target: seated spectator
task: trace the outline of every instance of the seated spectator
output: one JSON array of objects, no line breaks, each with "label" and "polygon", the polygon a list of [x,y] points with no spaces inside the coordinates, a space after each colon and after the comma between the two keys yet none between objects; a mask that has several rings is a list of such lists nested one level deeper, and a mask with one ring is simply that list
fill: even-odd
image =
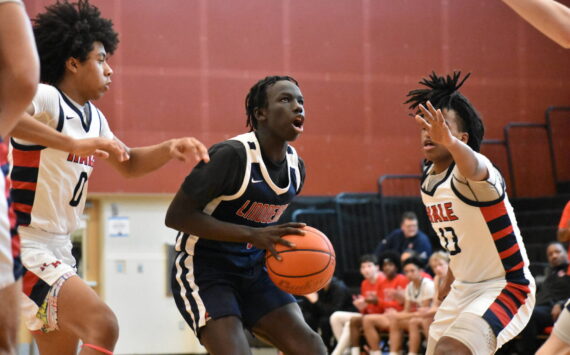
[{"label": "seated spectator", "polygon": [[412,339],[421,339],[421,332],[427,339],[429,332],[429,327],[433,321],[435,314],[441,303],[439,299],[439,289],[442,285],[442,283],[445,279],[449,266],[450,259],[449,254],[443,251],[437,251],[432,254],[429,260],[429,264],[435,275],[434,278],[434,289],[435,289],[431,307],[427,308],[425,307],[420,307],[417,312],[417,316],[410,319],[408,330],[410,337],[410,343]]},{"label": "seated spectator", "polygon": [[[557,238],[559,242],[566,242],[570,241],[570,201],[568,201],[562,213],[562,215],[558,225]],[[568,256],[570,259],[570,245],[569,243],[568,252]]]},{"label": "seated spectator", "polygon": [[[401,253],[400,260],[401,265],[403,265],[407,259],[414,257],[424,261],[415,250],[411,249],[406,249]],[[429,273],[422,269],[422,276],[431,279],[429,280],[433,280],[433,277]]]},{"label": "seated spectator", "polygon": [[[390,315],[390,328],[389,341],[391,353],[398,353],[402,346],[402,334],[403,330],[409,331],[410,321],[415,318],[421,317],[420,309],[426,310],[430,308],[434,297],[435,290],[433,281],[422,276],[421,272],[423,269],[423,262],[417,258],[413,257],[406,260],[403,267],[404,273],[409,281],[405,291],[405,298],[404,311]],[[419,332],[409,332],[408,354],[419,354],[421,338]],[[379,350],[377,353],[372,351],[370,355],[380,355]]]},{"label": "seated spectator", "polygon": [[537,339],[537,335],[541,334],[546,327],[552,326],[560,314],[565,302],[570,296],[570,271],[567,254],[562,244],[558,242],[550,242],[547,247],[547,256],[550,267],[548,274],[538,291],[536,297],[536,304],[528,324],[521,333],[521,340],[519,343],[519,349],[522,354],[535,354],[540,345],[541,341]]},{"label": "seated spectator", "polygon": [[403,213],[400,228],[393,231],[380,242],[377,247],[375,253],[379,257],[384,251],[391,250],[401,254],[407,249],[411,249],[415,250],[420,258],[426,261],[432,253],[432,247],[428,236],[418,228],[418,220],[416,214],[408,211]]},{"label": "seated spectator", "polygon": [[320,291],[303,296],[299,303],[304,317],[308,325],[314,330],[320,334],[329,353],[333,350],[334,340],[330,323],[330,316],[336,311],[348,311],[354,308],[351,303],[351,299],[349,291],[345,283],[341,280],[334,276]]},{"label": "seated spectator", "polygon": [[[399,273],[400,269],[400,262],[398,254],[393,252],[387,252],[382,255],[381,266],[386,278],[380,285],[380,289],[378,293],[380,299],[379,303],[383,310],[382,314],[368,314],[363,317],[362,325],[368,345],[371,351],[379,351],[380,336],[380,332],[389,330],[390,322],[390,315],[403,310],[405,299],[404,291],[408,283],[408,279],[403,275]],[[351,339],[353,354],[358,354],[358,333],[353,337],[351,332]]]},{"label": "seated spectator", "polygon": [[359,295],[353,297],[353,304],[359,312],[336,311],[331,315],[330,320],[331,327],[334,335],[337,340],[337,345],[331,354],[336,354],[341,355],[348,346],[350,337],[350,327],[353,318],[355,324],[361,324],[361,319],[363,314],[379,313],[382,309],[378,304],[378,298],[377,294],[378,286],[386,277],[379,269],[376,255],[368,254],[362,256],[360,260],[360,272],[364,278],[361,284],[361,291]]}]

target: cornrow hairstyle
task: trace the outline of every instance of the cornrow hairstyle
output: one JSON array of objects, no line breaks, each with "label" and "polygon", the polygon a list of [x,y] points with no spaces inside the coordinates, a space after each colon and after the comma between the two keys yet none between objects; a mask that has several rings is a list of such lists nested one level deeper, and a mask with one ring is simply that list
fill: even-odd
[{"label": "cornrow hairstyle", "polygon": [[40,59],[41,69],[41,81],[56,86],[63,78],[65,71],[65,63],[71,56],[82,62],[86,60],[89,52],[93,50],[93,44],[97,41],[102,43],[107,53],[112,54],[116,49],[119,41],[118,34],[114,31],[112,21],[101,17],[99,9],[90,4],[88,0],[80,0],[74,4],[67,1],[58,1],[57,3],[46,7],[46,11],[38,15],[33,21],[33,30]]},{"label": "cornrow hairstyle", "polygon": [[292,82],[299,87],[298,82],[293,78],[289,76],[268,76],[257,82],[250,90],[245,99],[245,105],[247,118],[246,123],[246,127],[250,127],[250,132],[257,128],[257,120],[255,116],[255,109],[264,108],[267,106],[267,88],[272,85],[273,85],[278,81],[286,80]]},{"label": "cornrow hairstyle", "polygon": [[446,77],[440,76],[433,72],[426,78],[423,79],[418,83],[428,88],[412,90],[407,95],[408,99],[404,104],[410,104],[409,108],[419,114],[419,104],[424,104],[429,100],[436,109],[446,110],[454,110],[460,118],[459,127],[460,130],[469,134],[467,145],[471,147],[474,151],[479,152],[484,133],[484,127],[480,115],[466,97],[462,95],[459,89],[470,75],[469,73],[460,81],[461,71],[454,71],[452,76],[448,75]]}]

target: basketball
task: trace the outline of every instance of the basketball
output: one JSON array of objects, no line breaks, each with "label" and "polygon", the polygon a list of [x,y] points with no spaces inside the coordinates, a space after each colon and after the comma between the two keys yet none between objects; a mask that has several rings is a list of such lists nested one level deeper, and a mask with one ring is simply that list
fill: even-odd
[{"label": "basketball", "polygon": [[305,295],[319,290],[324,287],[334,274],[336,259],[333,247],[326,235],[314,228],[307,226],[302,229],[306,232],[304,236],[292,235],[286,235],[283,238],[295,244],[296,248],[293,249],[281,244],[276,244],[276,250],[283,260],[277,260],[268,250],[266,254],[266,265],[269,276],[276,286],[289,293],[297,295]]}]

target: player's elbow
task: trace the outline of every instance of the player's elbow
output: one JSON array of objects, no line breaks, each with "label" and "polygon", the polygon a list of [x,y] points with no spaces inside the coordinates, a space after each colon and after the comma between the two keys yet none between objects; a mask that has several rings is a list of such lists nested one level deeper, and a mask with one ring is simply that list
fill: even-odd
[{"label": "player's elbow", "polygon": [[179,214],[175,212],[170,208],[168,209],[165,219],[165,225],[169,228],[176,230],[181,230],[182,225],[181,220],[182,220],[179,215]]}]

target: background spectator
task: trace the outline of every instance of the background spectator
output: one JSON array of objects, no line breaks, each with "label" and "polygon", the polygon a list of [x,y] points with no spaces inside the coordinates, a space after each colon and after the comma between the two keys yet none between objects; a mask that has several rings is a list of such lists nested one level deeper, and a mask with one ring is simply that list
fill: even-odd
[{"label": "background spectator", "polygon": [[385,275],[379,270],[376,255],[367,254],[362,256],[360,260],[360,272],[364,278],[361,284],[361,291],[360,295],[354,296],[353,305],[358,309],[359,313],[355,312],[338,311],[333,313],[330,318],[331,325],[334,335],[337,340],[337,345],[331,354],[337,355],[341,355],[348,346],[350,339],[351,331],[351,327],[357,327],[360,334],[362,314],[380,313],[383,309],[378,303],[378,297],[377,293],[379,284],[385,279]]},{"label": "background spectator", "polygon": [[402,215],[400,228],[393,231],[380,242],[377,247],[375,253],[378,257],[385,251],[391,250],[401,254],[407,249],[411,249],[415,250],[420,258],[426,261],[432,253],[432,247],[428,236],[419,229],[417,215],[413,212],[407,211]]},{"label": "background spectator", "polygon": [[562,244],[558,242],[551,242],[547,248],[547,256],[550,267],[548,274],[537,293],[536,304],[529,322],[525,328],[521,333],[520,352],[523,354],[534,354],[540,345],[540,340],[537,339],[537,335],[542,333],[545,328],[552,326],[558,317],[566,300],[570,297],[570,272],[567,255]]},{"label": "background spectator", "polygon": [[330,316],[336,311],[349,311],[355,308],[351,305],[351,299],[349,291],[345,283],[336,277],[333,277],[325,287],[317,292],[312,293],[304,296],[299,303],[304,315],[305,319],[311,328],[320,334],[329,353],[331,352],[334,346],[334,339],[330,323]]}]

